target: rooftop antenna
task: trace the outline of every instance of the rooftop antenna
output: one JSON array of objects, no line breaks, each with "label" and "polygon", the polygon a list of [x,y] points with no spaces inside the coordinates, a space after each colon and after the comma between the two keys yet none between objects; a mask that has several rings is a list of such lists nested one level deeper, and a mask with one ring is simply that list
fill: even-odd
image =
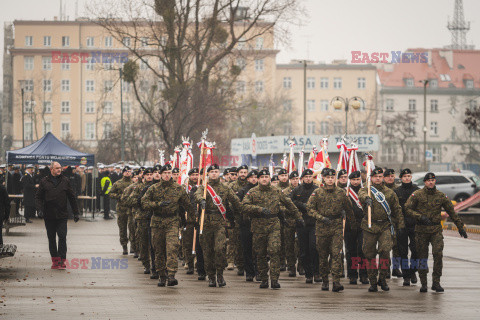
[{"label": "rooftop antenna", "polygon": [[78,0],[76,0],[75,5],[75,20],[77,20],[78,16]]},{"label": "rooftop antenna", "polygon": [[463,6],[463,0],[455,0],[453,20],[448,22],[447,28],[451,33],[451,45],[447,46],[447,48],[461,50],[473,49],[473,46],[467,45],[466,38],[466,34],[470,29],[470,22],[466,22],[465,20]]},{"label": "rooftop antenna", "polygon": [[59,15],[59,20],[62,21],[62,0],[60,0],[60,4]]}]

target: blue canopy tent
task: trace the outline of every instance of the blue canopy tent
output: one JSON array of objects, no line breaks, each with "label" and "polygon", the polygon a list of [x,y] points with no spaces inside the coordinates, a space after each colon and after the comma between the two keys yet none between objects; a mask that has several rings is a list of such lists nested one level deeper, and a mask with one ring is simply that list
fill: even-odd
[{"label": "blue canopy tent", "polygon": [[7,164],[34,164],[49,165],[53,160],[59,163],[63,166],[75,166],[79,165],[94,166],[94,155],[80,152],[73,149],[68,146],[55,137],[50,131],[45,135],[34,143],[24,148],[12,151],[7,151],[7,157],[6,155]]}]

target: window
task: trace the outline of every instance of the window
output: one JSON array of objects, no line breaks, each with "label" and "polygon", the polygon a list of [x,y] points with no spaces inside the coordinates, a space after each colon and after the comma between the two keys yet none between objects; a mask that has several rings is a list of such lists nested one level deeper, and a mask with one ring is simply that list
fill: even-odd
[{"label": "window", "polygon": [[241,69],[239,70],[244,70],[246,66],[246,62],[245,59],[241,58],[237,58],[237,66]]},{"label": "window", "polygon": [[104,62],[103,65],[103,69],[106,70],[112,70],[113,68],[113,63],[111,62]]},{"label": "window", "polygon": [[264,69],[264,60],[262,59],[256,59],[255,62],[255,71],[260,72],[262,72]]},{"label": "window", "polygon": [[244,93],[246,89],[246,86],[245,81],[238,81],[237,83],[237,87],[236,89],[237,93]]},{"label": "window", "polygon": [[334,83],[333,81],[334,89],[341,89],[342,87],[342,78],[334,78]]},{"label": "window", "polygon": [[366,79],[362,77],[361,77],[357,79],[357,88],[360,89],[365,89],[366,87]]},{"label": "window", "polygon": [[86,92],[94,92],[95,90],[94,80],[86,80]]},{"label": "window", "polygon": [[165,36],[161,36],[160,39],[160,44],[161,46],[165,46],[167,42],[167,40]]},{"label": "window", "polygon": [[292,87],[291,77],[284,77],[283,80],[283,88],[287,89],[291,89]]},{"label": "window", "polygon": [[329,79],[327,77],[324,77],[320,78],[320,88],[323,89],[328,89],[329,85]]},{"label": "window", "polygon": [[51,57],[42,57],[42,69],[45,70],[51,70],[52,65],[51,62]]},{"label": "window", "polygon": [[103,112],[105,114],[109,114],[113,113],[113,103],[110,101],[106,101],[105,103],[104,101],[104,105]]},{"label": "window", "polygon": [[292,111],[292,100],[285,100],[283,103],[283,110],[284,112],[288,112]]},{"label": "window", "polygon": [[416,123],[417,122],[413,121],[409,123],[407,128],[407,132],[408,132],[410,136],[416,136]]},{"label": "window", "polygon": [[313,77],[307,77],[307,89],[315,89],[315,78]]},{"label": "window", "polygon": [[408,161],[412,163],[414,163],[418,162],[419,158],[419,149],[416,147],[409,147],[408,150]]},{"label": "window", "polygon": [[46,92],[51,92],[52,88],[52,81],[49,79],[44,79],[43,82],[43,91]]},{"label": "window", "polygon": [[70,113],[70,101],[62,101],[61,104],[61,113]]},{"label": "window", "polygon": [[412,78],[407,78],[406,77],[405,82],[406,87],[414,87],[414,79]]},{"label": "window", "polygon": [[92,58],[90,55],[88,58],[87,56],[87,61],[85,65],[86,70],[88,70],[93,71],[94,69],[95,64],[96,63],[92,62]]},{"label": "window", "polygon": [[34,88],[33,80],[25,80],[24,83],[24,91],[27,92],[33,92]]},{"label": "window", "polygon": [[70,41],[69,36],[62,36],[62,47],[69,47],[70,45]]},{"label": "window", "polygon": [[33,140],[33,132],[32,123],[30,122],[25,122],[24,125],[24,132],[25,140]]},{"label": "window", "polygon": [[430,88],[437,88],[438,86],[438,80],[436,79],[430,79],[429,84]]},{"label": "window", "polygon": [[433,136],[438,136],[438,122],[435,121],[431,121],[430,126],[430,135]]},{"label": "window", "polygon": [[86,125],[85,132],[85,139],[87,140],[91,140],[95,139],[95,123],[93,122],[88,122],[84,125]]},{"label": "window", "polygon": [[127,47],[130,47],[130,42],[131,44],[130,37],[123,37],[122,40],[122,44]]},{"label": "window", "polygon": [[94,47],[94,37],[87,37],[86,40],[86,46],[89,47]]},{"label": "window", "polygon": [[292,125],[290,121],[286,121],[288,122],[284,122],[283,127],[283,134],[286,135],[290,135],[292,132]]},{"label": "window", "polygon": [[61,80],[61,91],[64,92],[69,92],[70,90],[70,81],[68,79],[65,79]]},{"label": "window", "polygon": [[255,48],[258,50],[259,50],[263,49],[264,39],[261,37],[260,37],[256,39],[256,44]]},{"label": "window", "polygon": [[43,109],[44,113],[52,113],[52,102],[50,101],[44,101],[43,104]]},{"label": "window", "polygon": [[148,68],[148,59],[144,58],[143,58],[140,63],[140,69],[143,70],[147,70]]},{"label": "window", "polygon": [[104,40],[105,40],[105,47],[112,47],[113,43],[113,38],[110,36],[106,36]]},{"label": "window", "polygon": [[440,162],[441,158],[441,148],[439,147],[431,147],[433,157],[432,158],[432,162]]},{"label": "window", "polygon": [[148,46],[149,39],[147,38],[149,37],[142,37],[141,40],[141,46],[143,47]]},{"label": "window", "polygon": [[47,47],[50,47],[51,45],[51,36],[44,36],[44,40],[43,45]]},{"label": "window", "polygon": [[124,101],[122,104],[123,113],[126,114],[130,114],[131,110],[131,103],[128,101]]},{"label": "window", "polygon": [[263,82],[263,81],[259,80],[261,81],[256,81],[255,84],[255,92],[260,93],[261,91],[262,93],[264,89]]},{"label": "window", "polygon": [[70,62],[66,61],[64,62],[62,62],[61,65],[61,69],[64,70],[70,70]]},{"label": "window", "polygon": [[149,84],[149,82],[145,80],[141,80],[139,84],[139,88],[141,92],[148,92]]},{"label": "window", "polygon": [[32,57],[24,57],[24,69],[27,70],[33,70],[34,66],[34,58]]},{"label": "window", "polygon": [[237,48],[240,49],[240,50],[245,48],[245,46],[246,42],[244,38],[243,37],[239,39],[237,44]]},{"label": "window", "polygon": [[44,122],[43,125],[43,135],[44,135],[49,132],[51,132],[51,122]]},{"label": "window", "polygon": [[105,139],[109,139],[111,137],[112,129],[112,124],[109,122],[104,122],[103,125],[103,138]]},{"label": "window", "polygon": [[310,112],[315,112],[315,100],[307,100],[307,111]]},{"label": "window", "polygon": [[438,112],[438,100],[434,99],[432,99],[431,101],[430,99],[430,104],[431,112]]},{"label": "window", "polygon": [[396,162],[397,160],[397,151],[394,147],[390,146],[383,148],[382,161],[385,162]]},{"label": "window", "polygon": [[408,111],[412,112],[416,112],[416,100],[414,99],[409,99],[408,110]]},{"label": "window", "polygon": [[113,87],[113,81],[109,80],[105,80],[107,81],[104,81],[104,90],[105,92],[109,92],[112,91]]},{"label": "window", "polygon": [[323,135],[328,135],[329,133],[329,123],[327,121],[324,121],[320,122],[320,134]]},{"label": "window", "polygon": [[320,103],[320,111],[324,112],[328,112],[329,102],[328,100],[321,100]]},{"label": "window", "polygon": [[86,101],[85,106],[85,113],[94,113],[95,111],[95,102],[93,101]]},{"label": "window", "polygon": [[313,121],[308,121],[307,124],[307,134],[315,134],[315,122]]},{"label": "window", "polygon": [[70,123],[68,122],[62,122],[61,125],[61,135],[62,139],[66,139],[69,136],[70,132]]},{"label": "window", "polygon": [[34,101],[30,100],[26,100],[28,101],[24,101],[24,113],[32,113],[33,111]]},{"label": "window", "polygon": [[342,123],[339,121],[335,121],[333,124],[333,128],[334,134],[341,134],[342,132]]},{"label": "window", "polygon": [[127,93],[130,92],[131,88],[131,84],[129,82],[123,81],[122,82],[122,91]]},{"label": "window", "polygon": [[160,91],[161,91],[165,89],[165,85],[163,81],[157,81],[157,90]]},{"label": "window", "polygon": [[357,133],[360,134],[365,134],[367,133],[367,129],[366,122],[364,121],[359,121],[358,124]]},{"label": "window", "polygon": [[390,112],[394,111],[394,100],[392,99],[386,99],[386,111]]},{"label": "window", "polygon": [[474,87],[474,81],[472,80],[465,80],[465,87],[468,89],[473,89]]},{"label": "window", "polygon": [[33,36],[26,36],[25,39],[25,46],[33,46]]}]

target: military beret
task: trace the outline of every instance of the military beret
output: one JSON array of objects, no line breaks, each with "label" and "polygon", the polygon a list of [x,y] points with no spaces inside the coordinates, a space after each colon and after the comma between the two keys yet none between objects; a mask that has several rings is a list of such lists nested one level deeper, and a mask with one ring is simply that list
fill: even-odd
[{"label": "military beret", "polygon": [[322,169],[321,174],[323,176],[324,176],[329,168],[326,168],[326,167]]},{"label": "military beret", "polygon": [[302,178],[307,175],[313,175],[313,171],[310,169],[305,169],[302,174],[301,177]]},{"label": "military beret", "polygon": [[278,175],[274,175],[271,180],[272,182],[277,181],[279,181]]},{"label": "military beret", "polygon": [[288,174],[288,171],[287,170],[282,168],[282,169],[279,170],[278,175]]},{"label": "military beret", "polygon": [[388,176],[394,174],[395,174],[395,170],[393,169],[386,169],[384,173],[384,176]]},{"label": "military beret", "polygon": [[382,168],[380,167],[374,167],[376,168],[372,171],[372,175],[383,174],[384,172]]},{"label": "military beret", "polygon": [[248,178],[252,176],[257,176],[259,172],[256,170],[252,170],[247,174],[246,178]]},{"label": "military beret", "polygon": [[291,179],[299,177],[298,171],[294,170],[296,171],[292,171],[289,176],[289,179]]},{"label": "military beret", "polygon": [[228,174],[229,174],[229,170],[227,167],[225,170],[224,168],[223,174],[224,176]]},{"label": "military beret", "polygon": [[145,174],[153,174],[153,170],[154,172],[153,168],[149,167],[147,168],[142,172]]},{"label": "military beret", "polygon": [[166,164],[161,168],[160,173],[163,173],[165,171],[170,171],[172,170],[172,166],[170,164]]},{"label": "military beret", "polygon": [[130,170],[130,167],[129,166],[125,166],[122,171],[122,173]]},{"label": "military beret", "polygon": [[426,174],[423,180],[424,181],[426,181],[432,179],[436,179],[436,177],[434,173],[430,172]]},{"label": "military beret", "polygon": [[412,171],[408,168],[404,168],[406,169],[402,169],[400,172],[399,178],[400,177],[401,179],[403,175],[408,174],[412,174]]},{"label": "military beret", "polygon": [[214,164],[210,165],[207,169],[207,173],[213,170],[219,170],[219,168],[218,164]]},{"label": "military beret", "polygon": [[244,169],[248,170],[248,166],[246,165],[242,165],[238,167],[237,168],[236,172],[238,172],[243,169]]},{"label": "military beret", "polygon": [[268,170],[264,169],[260,170],[257,174],[258,179],[259,178],[264,175],[266,175],[270,176],[270,174]]},{"label": "military beret", "polygon": [[323,176],[335,176],[336,172],[334,169],[328,168],[326,169],[324,174],[321,175]]},{"label": "military beret", "polygon": [[360,171],[356,171],[352,172],[349,176],[349,179],[353,179],[360,178],[361,176],[361,175]]},{"label": "military beret", "polygon": [[179,173],[179,169],[180,168],[177,167],[173,168],[172,173]]},{"label": "military beret", "polygon": [[237,168],[235,167],[230,167],[228,170],[229,173],[236,172],[237,172]]},{"label": "military beret", "polygon": [[147,168],[143,167],[145,166],[141,166],[139,169],[143,171]]},{"label": "military beret", "polygon": [[199,173],[199,171],[197,167],[193,167],[195,168],[190,169],[188,173],[189,176],[193,174]]},{"label": "military beret", "polygon": [[160,164],[156,164],[153,168],[153,171],[156,171],[161,172],[162,170],[162,166]]},{"label": "military beret", "polygon": [[337,177],[340,178],[340,176],[345,175],[347,174],[347,170],[343,169],[342,169],[338,171]]}]

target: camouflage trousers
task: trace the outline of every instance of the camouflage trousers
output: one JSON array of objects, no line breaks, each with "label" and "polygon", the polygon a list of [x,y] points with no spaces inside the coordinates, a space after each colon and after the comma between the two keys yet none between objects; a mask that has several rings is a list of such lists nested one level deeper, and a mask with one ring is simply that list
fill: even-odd
[{"label": "camouflage trousers", "polygon": [[155,265],[159,276],[174,276],[178,269],[178,252],[179,248],[178,229],[179,222],[177,217],[166,218],[161,221],[151,221],[152,242],[155,253]]},{"label": "camouflage trousers", "polygon": [[187,223],[186,229],[182,230],[182,244],[183,254],[185,262],[189,268],[193,268],[194,266],[194,256],[192,253],[193,246],[193,242],[194,224],[192,223]]},{"label": "camouflage trousers", "polygon": [[[378,280],[385,280],[390,269],[390,252],[393,246],[392,237],[389,227],[379,233],[373,233],[363,230],[363,244],[362,248],[365,258],[371,263],[367,268],[367,274],[371,285],[377,285],[377,275],[379,274]],[[376,266],[372,264],[372,260],[376,258],[378,252],[379,260]]]},{"label": "camouflage trousers", "polygon": [[226,259],[228,264],[234,264],[235,260],[235,250],[236,252],[234,237],[233,232],[233,228],[227,228],[226,231],[226,239],[227,237],[226,244]]},{"label": "camouflage trousers", "polygon": [[[334,228],[317,225],[316,235],[316,247],[318,251],[319,259],[319,267],[320,275],[324,282],[328,282],[328,277],[331,268],[332,277],[334,282],[340,282],[343,266],[343,258],[342,254],[343,244],[343,231],[341,227],[336,227]],[[331,260],[331,267],[329,261],[329,256]]]},{"label": "camouflage trousers", "polygon": [[[392,256],[393,258],[397,258],[400,257],[400,252],[397,243],[397,238],[396,236],[392,238]],[[395,226],[394,228],[395,234],[398,234],[398,228]]]},{"label": "camouflage trousers", "polygon": [[118,207],[117,210],[117,224],[119,228],[120,245],[125,246],[127,245],[129,240],[128,233],[128,224],[129,216],[130,216],[127,211],[122,210],[118,210]]},{"label": "camouflage trousers", "polygon": [[442,275],[443,263],[443,252],[444,244],[442,230],[432,233],[425,233],[415,232],[415,239],[417,250],[417,254],[420,261],[418,269],[420,280],[422,284],[427,284],[427,275],[429,271],[427,266],[427,262],[423,263],[422,261],[427,261],[429,254],[429,244],[432,244],[433,265],[432,282],[439,282]]},{"label": "camouflage trousers", "polygon": [[271,280],[278,280],[280,273],[280,261],[281,239],[281,234],[280,221],[259,232],[253,232],[253,247],[254,253],[257,257],[257,266],[261,281],[268,280],[269,265],[266,257],[270,257],[270,276]]},{"label": "camouflage trousers", "polygon": [[287,221],[284,226],[283,233],[284,235],[285,253],[288,268],[294,268],[296,264],[298,252],[298,246],[296,243],[296,236],[295,238],[296,230],[295,221]]},{"label": "camouflage trousers", "polygon": [[130,212],[129,211],[127,224],[128,228],[128,236],[130,243],[130,251],[137,252],[136,230],[136,225],[134,217],[134,215]]},{"label": "camouflage trousers", "polygon": [[234,263],[238,269],[243,270],[244,266],[243,247],[240,238],[241,231],[240,229],[240,225],[237,223],[234,228],[228,230],[227,253],[227,263]]},{"label": "camouflage trousers", "polygon": [[226,239],[225,222],[220,214],[205,214],[205,217],[202,235],[200,235],[200,243],[203,251],[205,272],[209,277],[213,277],[216,275],[223,275],[223,271],[226,263]]},{"label": "camouflage trousers", "polygon": [[280,253],[280,265],[281,267],[285,265],[286,257],[285,238],[285,234],[284,232],[285,228],[285,224],[281,222],[280,229],[280,238],[281,242]]},{"label": "camouflage trousers", "polygon": [[137,253],[139,254],[140,260],[145,268],[150,269],[150,262],[149,239],[149,234],[148,230],[150,225],[150,220],[144,219],[136,219],[136,235]]}]

